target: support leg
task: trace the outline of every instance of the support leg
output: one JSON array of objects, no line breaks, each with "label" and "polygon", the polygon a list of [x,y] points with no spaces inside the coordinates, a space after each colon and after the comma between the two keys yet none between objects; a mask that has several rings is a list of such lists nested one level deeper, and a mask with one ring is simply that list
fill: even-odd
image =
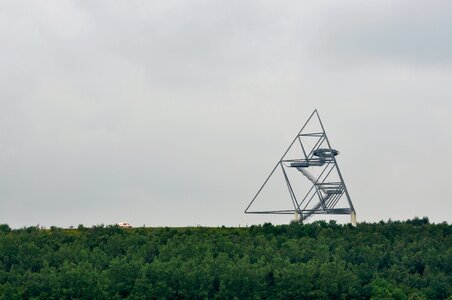
[{"label": "support leg", "polygon": [[351,222],[352,226],[356,227],[357,226],[356,219],[356,215],[355,211],[352,211],[350,215],[351,215]]}]

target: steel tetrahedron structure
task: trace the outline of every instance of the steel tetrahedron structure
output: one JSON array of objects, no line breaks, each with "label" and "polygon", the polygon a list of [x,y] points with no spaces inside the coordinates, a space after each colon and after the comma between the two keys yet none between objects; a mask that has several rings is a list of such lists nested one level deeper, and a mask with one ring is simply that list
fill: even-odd
[{"label": "steel tetrahedron structure", "polygon": [[[246,214],[293,214],[297,222],[304,222],[316,214],[339,215],[350,214],[352,225],[356,226],[356,213],[348,191],[337,162],[336,156],[340,154],[338,150],[332,148],[317,110],[315,109],[271,172],[245,210]],[[276,175],[276,172],[280,173],[280,180],[284,181],[284,189],[287,189],[293,208],[270,210],[253,209],[266,186],[271,178]],[[273,198],[281,196],[274,193]]]}]

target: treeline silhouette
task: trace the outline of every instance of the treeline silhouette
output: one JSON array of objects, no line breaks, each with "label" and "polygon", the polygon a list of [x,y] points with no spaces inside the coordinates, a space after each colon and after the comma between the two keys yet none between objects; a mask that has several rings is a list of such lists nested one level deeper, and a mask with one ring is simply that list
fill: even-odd
[{"label": "treeline silhouette", "polygon": [[404,221],[393,221],[374,223],[361,223],[356,227],[320,221],[309,224],[273,225],[269,223],[243,228],[213,228],[199,227],[177,228],[139,228],[123,229],[116,226],[96,226],[89,228],[64,229],[53,227],[47,230],[36,227],[12,229],[7,225],[0,225],[0,299],[243,299],[452,299],[452,224],[431,224],[427,218]]}]

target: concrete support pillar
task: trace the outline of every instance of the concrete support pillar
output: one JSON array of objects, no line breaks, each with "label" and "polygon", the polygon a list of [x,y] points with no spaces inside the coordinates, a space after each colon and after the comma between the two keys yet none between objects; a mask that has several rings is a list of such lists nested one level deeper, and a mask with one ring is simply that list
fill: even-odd
[{"label": "concrete support pillar", "polygon": [[300,214],[297,212],[295,212],[293,218],[293,222],[301,222]]},{"label": "concrete support pillar", "polygon": [[356,215],[355,211],[352,211],[350,215],[351,215],[351,222],[352,226],[356,227],[357,225],[356,219]]}]

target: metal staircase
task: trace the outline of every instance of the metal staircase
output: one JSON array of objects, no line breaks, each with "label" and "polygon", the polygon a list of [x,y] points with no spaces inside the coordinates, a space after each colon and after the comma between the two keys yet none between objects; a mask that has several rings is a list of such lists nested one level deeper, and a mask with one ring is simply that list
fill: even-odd
[{"label": "metal staircase", "polygon": [[313,183],[320,192],[319,193],[320,201],[313,208],[312,206],[312,211],[302,213],[302,219],[305,220],[312,216],[314,211],[323,209],[327,213],[330,208],[334,207],[333,203],[337,196],[343,194],[343,189],[341,186],[337,186],[332,189],[321,183],[318,183],[319,178],[314,177],[306,168],[302,167],[296,167],[296,169],[302,173],[309,181]]}]

